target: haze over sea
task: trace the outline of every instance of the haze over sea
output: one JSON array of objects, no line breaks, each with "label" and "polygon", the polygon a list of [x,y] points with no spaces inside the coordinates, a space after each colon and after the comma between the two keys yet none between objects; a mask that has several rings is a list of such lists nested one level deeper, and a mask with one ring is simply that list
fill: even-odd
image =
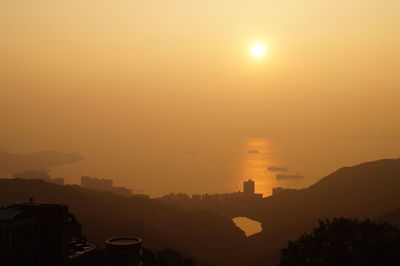
[{"label": "haze over sea", "polygon": [[[198,193],[222,193],[238,191],[242,191],[242,182],[247,179],[253,179],[256,183],[256,193],[262,193],[266,196],[270,195],[273,187],[282,186],[288,188],[299,188],[310,185],[314,182],[327,171],[328,166],[322,167],[314,163],[306,164],[300,156],[298,162],[295,155],[301,155],[293,149],[291,156],[282,156],[276,146],[266,138],[258,137],[253,138],[231,139],[224,139],[218,142],[199,145],[188,145],[184,147],[158,147],[151,145],[141,151],[137,150],[125,151],[125,154],[111,154],[101,153],[101,156],[94,154],[87,155],[87,160],[74,164],[52,169],[52,175],[66,177],[67,182],[78,183],[80,175],[88,175],[113,179],[116,185],[123,185],[137,189],[144,190],[152,196],[157,196],[173,192],[182,192],[191,194]],[[288,167],[287,174],[294,174],[298,172],[306,178],[299,180],[277,181],[276,176],[277,172],[269,171],[268,166]]]},{"label": "haze over sea", "polygon": [[[400,38],[399,1],[362,1],[358,0],[332,1],[252,1],[128,1],[63,1],[43,0],[39,1],[0,1],[0,59],[0,150],[22,153],[50,150],[81,153],[87,160],[77,164],[51,169],[54,176],[66,177],[67,182],[78,183],[81,174],[114,179],[115,184],[140,189],[153,196],[172,192],[203,193],[238,191],[244,178],[256,179],[258,192],[269,194],[272,186],[279,185],[264,168],[270,164],[288,167],[290,173],[298,172],[306,178],[297,184],[291,182],[283,185],[299,187],[310,184],[340,167],[378,159],[398,157],[400,126],[398,122],[400,88]],[[261,153],[248,154],[247,149],[261,149]]]}]

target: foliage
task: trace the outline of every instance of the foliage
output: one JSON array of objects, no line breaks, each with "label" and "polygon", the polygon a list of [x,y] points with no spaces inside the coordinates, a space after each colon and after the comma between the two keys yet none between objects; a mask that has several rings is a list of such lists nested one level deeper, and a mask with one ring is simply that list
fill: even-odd
[{"label": "foliage", "polygon": [[144,248],[143,253],[143,262],[144,266],[193,266],[196,264],[195,263],[192,259],[183,257],[180,253],[175,251],[171,249],[165,249],[161,251],[156,252],[156,254],[153,253],[149,250]]},{"label": "foliage", "polygon": [[311,234],[303,234],[298,240],[289,242],[286,248],[281,251],[281,258],[279,266],[351,266],[365,266],[369,265],[380,266],[399,265],[400,261],[400,234],[398,228],[386,223],[376,223],[369,220],[359,221],[355,219],[336,218],[332,220],[319,221],[319,227],[314,229]]}]

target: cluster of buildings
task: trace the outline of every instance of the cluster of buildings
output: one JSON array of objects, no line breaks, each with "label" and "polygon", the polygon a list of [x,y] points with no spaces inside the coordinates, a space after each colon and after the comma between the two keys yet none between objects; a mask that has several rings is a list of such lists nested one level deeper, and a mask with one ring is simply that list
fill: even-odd
[{"label": "cluster of buildings", "polygon": [[0,265],[5,266],[125,266],[129,266],[141,265],[142,243],[141,239],[137,238],[112,238],[107,240],[105,252],[92,243],[88,242],[81,234],[81,225],[72,214],[68,212],[68,206],[57,204],[50,204],[38,203],[31,200],[28,202],[18,202],[11,206],[0,209]]},{"label": "cluster of buildings", "polygon": [[130,189],[125,187],[119,186],[117,187],[113,186],[113,180],[109,179],[102,179],[94,177],[85,176],[81,176],[81,185],[82,187],[98,191],[105,191],[112,192],[117,195],[122,196],[128,197],[132,195],[133,191]]},{"label": "cluster of buildings", "polygon": [[181,200],[204,201],[216,201],[220,202],[233,201],[240,201],[247,200],[262,199],[264,194],[255,193],[255,182],[249,179],[249,180],[243,182],[243,191],[235,192],[231,193],[217,194],[194,194],[190,196],[186,194],[182,193],[173,194],[169,194],[161,197],[162,200]]},{"label": "cluster of buildings", "polygon": [[276,187],[272,189],[272,196],[280,195],[285,194],[292,192],[295,192],[299,191],[295,189],[291,189],[280,187]]},{"label": "cluster of buildings", "polygon": [[[104,191],[111,192],[115,194],[120,196],[129,197],[133,195],[133,190],[122,186],[113,186],[113,180],[109,179],[104,179],[93,177],[85,176],[81,176],[81,185],[82,187],[98,191]],[[23,172],[15,173],[12,178],[27,179],[39,179],[44,181],[50,183],[61,185],[65,185],[65,180],[62,178],[52,178],[48,173],[44,171],[29,170]],[[135,196],[146,196],[143,194],[135,194]],[[142,190],[138,192],[143,192]]]}]

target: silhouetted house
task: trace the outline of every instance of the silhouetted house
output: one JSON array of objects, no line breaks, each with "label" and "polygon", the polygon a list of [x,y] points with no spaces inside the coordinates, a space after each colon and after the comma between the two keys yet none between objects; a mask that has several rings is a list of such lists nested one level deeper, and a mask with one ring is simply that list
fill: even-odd
[{"label": "silhouetted house", "polygon": [[106,258],[107,266],[137,266],[142,265],[142,257],[143,253],[142,248],[142,241],[140,238],[123,237],[119,238],[113,238],[106,240]]},{"label": "silhouetted house", "polygon": [[79,235],[80,231],[80,225],[68,212],[68,208],[66,205],[37,203],[31,202],[22,202],[14,204],[14,209],[28,212],[38,219],[38,244],[40,248],[39,255],[41,259],[41,265],[43,266],[66,265],[69,246],[69,242],[74,235]]},{"label": "silhouetted house", "polygon": [[94,262],[96,257],[94,253],[96,246],[87,242],[81,235],[81,225],[76,220],[74,216],[68,212],[68,206],[65,205],[37,203],[32,200],[29,202],[16,203],[6,209],[0,209],[0,250],[1,254],[0,266],[16,266],[20,265],[39,266],[94,266],[100,264]]},{"label": "silhouetted house", "polygon": [[249,180],[243,182],[243,192],[246,194],[254,194],[255,192],[255,183],[254,181],[249,179]]},{"label": "silhouetted house", "polygon": [[31,214],[24,211],[12,209],[0,209],[0,265],[4,266],[25,265],[30,266],[41,265],[39,259],[37,241],[38,219],[31,215]]}]

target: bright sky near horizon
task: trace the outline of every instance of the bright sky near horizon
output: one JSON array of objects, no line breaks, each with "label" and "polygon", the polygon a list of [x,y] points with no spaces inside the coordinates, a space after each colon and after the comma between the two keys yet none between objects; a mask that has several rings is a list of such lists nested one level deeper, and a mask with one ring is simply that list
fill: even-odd
[{"label": "bright sky near horizon", "polygon": [[[274,160],[315,179],[345,165],[386,157],[399,157],[400,126],[398,122],[400,91],[400,0],[353,0],[319,1],[272,0],[134,1],[130,0],[104,1],[5,0],[0,2],[0,149],[21,152],[44,150],[79,151],[89,159],[84,163],[53,170],[54,174],[69,177],[70,182],[77,182],[80,174],[114,178],[117,184],[142,188],[150,193],[185,192],[223,192],[238,188],[241,178],[234,165],[245,156],[239,154],[250,138],[262,138],[268,141]],[[265,56],[256,59],[250,54],[254,44],[265,45]],[[197,151],[191,156],[185,151]]]}]

